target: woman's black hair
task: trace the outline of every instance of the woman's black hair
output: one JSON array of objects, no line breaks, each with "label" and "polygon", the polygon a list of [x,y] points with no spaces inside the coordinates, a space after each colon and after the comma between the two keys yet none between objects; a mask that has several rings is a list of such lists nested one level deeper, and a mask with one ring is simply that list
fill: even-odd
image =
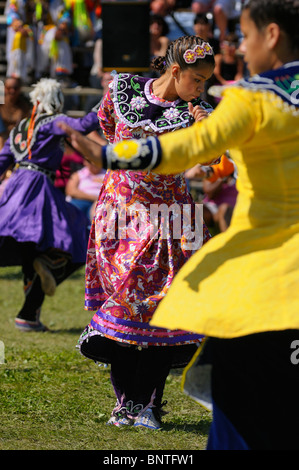
[{"label": "woman's black hair", "polygon": [[151,67],[155,70],[159,71],[161,75],[164,74],[168,67],[175,63],[179,65],[182,70],[186,70],[188,68],[197,68],[199,61],[204,61],[210,64],[214,67],[215,65],[215,61],[214,54],[208,54],[203,58],[199,58],[193,63],[186,63],[186,62],[183,56],[185,52],[189,49],[193,49],[197,45],[201,45],[206,42],[202,38],[195,36],[182,36],[171,42],[168,47],[166,52],[165,57],[159,56],[152,60]]},{"label": "woman's black hair", "polygon": [[299,0],[248,0],[244,5],[243,10],[248,10],[250,17],[254,22],[259,30],[271,23],[276,23],[284,33],[288,36],[291,47],[294,51],[298,51],[299,47]]}]

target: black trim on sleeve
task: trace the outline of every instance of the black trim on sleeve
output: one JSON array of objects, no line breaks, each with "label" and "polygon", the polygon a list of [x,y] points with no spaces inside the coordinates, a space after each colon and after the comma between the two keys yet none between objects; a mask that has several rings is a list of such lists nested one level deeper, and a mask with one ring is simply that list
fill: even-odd
[{"label": "black trim on sleeve", "polygon": [[[130,156],[121,156],[119,151],[124,142],[102,147],[102,152],[103,168],[114,170],[120,169],[129,170],[144,170],[149,171],[155,168],[160,164],[162,155],[161,146],[158,137],[148,137],[150,138],[135,140],[133,141],[137,146],[137,150]],[[129,142],[133,142],[128,140],[128,146]]]}]

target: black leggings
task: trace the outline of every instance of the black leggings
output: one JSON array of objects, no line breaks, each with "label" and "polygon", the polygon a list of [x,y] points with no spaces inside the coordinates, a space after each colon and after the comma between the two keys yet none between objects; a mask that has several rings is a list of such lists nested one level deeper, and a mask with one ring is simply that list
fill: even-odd
[{"label": "black leggings", "polygon": [[82,263],[73,263],[68,255],[55,249],[49,249],[46,253],[42,254],[35,249],[35,244],[30,243],[15,244],[22,267],[25,299],[22,308],[16,317],[29,321],[34,321],[37,319],[37,315],[44,301],[45,295],[42,289],[40,278],[35,271],[33,267],[33,262],[36,257],[40,256],[44,256],[49,269],[56,281],[56,284],[59,285],[76,270],[84,264]]},{"label": "black leggings", "polygon": [[212,388],[213,400],[252,450],[299,450],[299,404],[299,364],[297,359],[299,355],[294,348],[298,351],[299,337],[299,330],[286,330],[260,333],[233,339],[220,339],[212,338],[208,340],[213,365],[212,372]]},{"label": "black leggings", "polygon": [[132,400],[133,404],[142,404],[145,408],[150,402],[154,395],[153,405],[159,408],[161,406],[166,379],[172,367],[179,364],[178,359],[179,355],[181,359],[180,368],[188,363],[197,349],[197,345],[171,346],[150,346],[147,348],[139,348],[133,345],[124,345],[116,341],[98,335],[90,337],[81,344],[81,351],[84,356],[99,362],[107,362],[111,364],[111,380],[117,399],[121,402],[123,396],[126,401]]}]

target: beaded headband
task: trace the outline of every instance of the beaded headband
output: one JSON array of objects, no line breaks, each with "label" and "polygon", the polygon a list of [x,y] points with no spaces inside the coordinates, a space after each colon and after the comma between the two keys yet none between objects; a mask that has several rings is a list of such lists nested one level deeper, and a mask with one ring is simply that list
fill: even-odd
[{"label": "beaded headband", "polygon": [[213,55],[213,50],[211,46],[207,43],[203,41],[202,45],[197,45],[192,49],[187,49],[183,56],[184,59],[187,64],[195,63],[197,59],[201,58],[201,59],[205,57],[207,55]]}]

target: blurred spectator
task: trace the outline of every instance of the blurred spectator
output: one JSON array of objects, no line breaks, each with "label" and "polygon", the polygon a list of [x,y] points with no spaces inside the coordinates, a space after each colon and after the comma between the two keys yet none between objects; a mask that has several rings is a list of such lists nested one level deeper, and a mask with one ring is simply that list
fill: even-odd
[{"label": "blurred spectator", "polygon": [[179,0],[151,0],[150,5],[150,9],[152,14],[162,16],[168,24],[169,31],[167,35],[169,40],[170,41],[174,40],[181,36],[186,35],[191,35],[192,33],[193,19],[194,15],[191,10],[179,10],[177,6]]},{"label": "blurred spectator", "polygon": [[191,8],[194,13],[201,13],[212,12],[213,14],[215,25],[219,30],[219,38],[221,42],[229,31],[229,23],[237,20],[240,15],[241,1],[235,0],[192,0]]},{"label": "blurred spectator", "polygon": [[212,47],[215,55],[219,54],[220,52],[220,41],[214,35],[212,28],[211,22],[208,17],[205,13],[200,13],[194,16],[194,23],[193,27],[195,35],[200,37],[209,43]]},{"label": "blurred spectator", "polygon": [[[30,102],[28,98],[21,92],[21,81],[19,78],[11,77],[6,77],[4,85],[4,103],[0,105],[0,116],[3,124],[2,128],[1,137],[4,141],[8,138],[10,132],[16,125],[21,120],[26,117],[30,117],[32,107]],[[3,146],[1,144],[1,149]]]},{"label": "blurred spectator", "polygon": [[198,165],[185,172],[185,176],[190,180],[195,179],[203,179],[203,186],[204,196],[201,202],[203,203],[203,219],[209,228],[214,227],[222,233],[229,227],[238,192],[236,188],[235,166],[230,158],[225,154],[221,156],[220,162],[214,165],[206,166]]},{"label": "blurred spectator", "polygon": [[168,36],[169,30],[168,23],[165,17],[159,14],[151,14],[149,23],[150,41],[150,64],[149,71],[143,72],[140,74],[143,76],[152,78],[156,78],[160,76],[160,73],[152,67],[152,61],[157,57],[164,57],[166,53],[168,46],[170,42]]},{"label": "blurred spectator", "polygon": [[[60,168],[56,172],[55,182],[54,185],[64,194],[66,194],[66,187],[70,178],[73,174],[81,169],[84,165],[84,158],[70,147],[66,143],[64,154],[61,163]],[[96,130],[87,135],[88,137],[99,142],[102,146],[108,142],[101,136],[100,130]]]},{"label": "blurred spectator", "polygon": [[54,185],[65,195],[65,189],[68,181],[72,173],[82,168],[84,160],[82,156],[80,155],[67,145],[65,145],[65,149],[63,157],[61,162],[60,167],[56,172],[56,175]]},{"label": "blurred spectator", "polygon": [[201,14],[205,13],[212,12],[214,3],[215,3],[215,0],[192,0],[191,7],[192,11],[196,14]]},{"label": "blurred spectator", "polygon": [[151,13],[165,17],[167,15],[174,9],[176,4],[176,0],[151,0],[150,3],[150,9]]},{"label": "blurred spectator", "polygon": [[65,2],[66,9],[70,15],[71,19],[71,46],[80,46],[85,45],[86,42],[93,39],[94,33],[94,29],[92,19],[93,13],[95,10],[97,3],[92,0],[64,0]]},{"label": "blurred spectator", "polygon": [[[200,37],[209,43],[212,47],[214,52],[215,58],[215,63],[217,61],[220,54],[220,43],[218,39],[213,36],[213,33],[211,23],[206,13],[198,13],[194,19],[194,25],[193,27],[195,35]],[[217,103],[213,97],[208,94],[208,90],[215,82],[215,78],[214,73],[211,78],[205,82],[205,89],[201,96],[203,100],[204,100],[211,104],[211,106],[216,107]]]},{"label": "blurred spectator", "polygon": [[99,26],[102,11],[101,0],[85,0],[86,8],[90,18],[94,31],[96,31],[97,30]]},{"label": "blurred spectator", "polygon": [[85,214],[88,219],[92,220],[96,203],[103,181],[106,172],[88,161],[84,161],[84,166],[79,170],[73,173],[67,183],[65,192],[68,197],[67,200],[73,204]]},{"label": "blurred spectator", "polygon": [[[154,14],[150,16],[150,62],[156,57],[160,56],[163,57],[165,56],[169,43],[170,42],[167,36],[169,29],[168,24],[163,16]],[[143,72],[142,75],[149,77],[156,78],[160,76],[160,73],[152,68],[151,63],[150,68],[148,72]]]},{"label": "blurred spectator", "polygon": [[157,56],[165,56],[167,48],[169,44],[169,40],[167,36],[169,32],[169,28],[167,23],[164,18],[160,15],[150,15],[150,47],[151,59]]},{"label": "blurred spectator", "polygon": [[219,37],[220,41],[224,40],[225,36],[229,31],[229,22],[231,21],[234,23],[235,20],[239,18],[240,14],[239,6],[239,2],[235,0],[216,0],[214,5],[213,12],[215,23],[219,30]]},{"label": "blurred spectator", "polygon": [[[61,163],[60,168],[56,171],[55,186],[59,189],[66,195],[66,187],[69,180],[72,174],[81,169],[84,165],[84,159],[81,155],[76,152],[69,146],[65,144],[65,151]],[[107,144],[107,141],[104,136],[102,130],[99,125],[99,128],[95,130],[88,134],[89,138],[96,141],[101,145]],[[88,101],[87,99],[86,113],[89,113],[91,111],[97,113],[101,100],[96,96],[96,105],[94,102],[94,97],[90,95],[91,100],[88,106]],[[112,78],[110,72],[105,72],[102,76],[101,82],[103,89],[103,95],[108,91],[108,85]]]},{"label": "blurred spectator", "polygon": [[[100,83],[99,92],[99,96],[98,96],[91,95],[87,97],[85,105],[85,112],[88,113],[91,109],[95,111],[96,112],[99,107],[101,99],[99,100],[100,96],[104,96],[108,90],[108,86],[113,77],[112,76],[110,72],[103,72],[101,76]],[[101,132],[100,129],[99,127],[99,132]],[[102,141],[102,145],[104,145],[103,143]]]},{"label": "blurred spectator", "polygon": [[102,35],[100,30],[96,33],[93,52],[93,64],[90,70],[90,74],[89,81],[91,87],[100,89],[102,86],[102,82],[101,84],[103,72],[102,68]]},{"label": "blurred spectator", "polygon": [[218,84],[222,85],[226,85],[243,77],[244,69],[244,63],[242,58],[237,54],[238,44],[238,36],[233,33],[229,33],[221,43],[220,45],[221,49],[221,54],[218,54],[215,58],[216,65],[214,71],[214,76]]},{"label": "blurred spectator", "polygon": [[39,39],[38,56],[38,64],[39,76],[46,76],[60,80],[67,79],[72,75],[73,69],[73,55],[69,40],[71,21],[68,13],[65,12],[60,18],[57,26],[53,24],[45,26]]},{"label": "blurred spectator", "polygon": [[235,179],[231,175],[224,178],[219,178],[216,182],[211,182],[208,180],[204,180],[203,185],[205,196],[203,200],[203,217],[208,227],[213,227],[213,226],[221,232],[226,231],[230,224],[237,197],[237,192]]},{"label": "blurred spectator", "polygon": [[171,42],[179,37],[193,34],[193,27],[194,15],[191,10],[185,11],[187,10],[180,11],[179,9],[169,13],[165,18],[168,24],[169,30],[168,37]]},{"label": "blurred spectator", "polygon": [[30,76],[32,70],[34,66],[34,43],[33,32],[29,25],[24,23],[20,17],[17,16],[12,19],[11,23],[7,28],[6,54],[7,66],[7,70],[6,75],[21,78],[23,82],[27,84],[31,81]]},{"label": "blurred spectator", "polygon": [[56,24],[63,13],[65,9],[65,4],[64,0],[42,0],[42,4],[43,8],[44,9],[49,11],[49,15],[48,18],[45,18],[45,24]]},{"label": "blurred spectator", "polygon": [[112,76],[111,72],[104,72],[102,76],[102,80],[101,82],[103,95],[105,95],[107,92],[109,88],[109,84],[112,80],[113,78],[113,74]]}]

